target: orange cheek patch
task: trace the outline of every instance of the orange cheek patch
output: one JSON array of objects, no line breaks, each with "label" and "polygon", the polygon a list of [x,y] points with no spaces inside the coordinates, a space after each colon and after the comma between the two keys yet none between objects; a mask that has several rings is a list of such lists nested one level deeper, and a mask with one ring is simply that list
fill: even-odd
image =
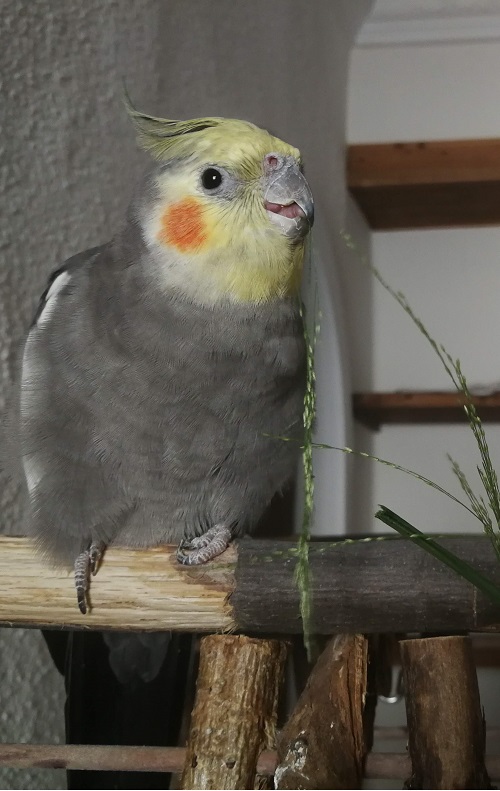
[{"label": "orange cheek patch", "polygon": [[161,219],[161,227],[158,237],[159,241],[175,247],[184,252],[202,246],[207,238],[207,229],[203,219],[203,210],[199,202],[195,198],[189,197],[168,207]]}]

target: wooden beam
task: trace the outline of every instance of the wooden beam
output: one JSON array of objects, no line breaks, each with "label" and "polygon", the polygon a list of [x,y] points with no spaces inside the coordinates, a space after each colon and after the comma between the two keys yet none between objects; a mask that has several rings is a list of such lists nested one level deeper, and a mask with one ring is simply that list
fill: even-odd
[{"label": "wooden beam", "polygon": [[[354,393],[352,399],[353,413],[356,419],[370,428],[378,429],[382,424],[396,424],[465,423],[467,419],[463,407],[463,401],[457,392],[446,392],[403,391],[399,392]],[[482,422],[500,422],[500,391],[489,394],[473,397],[473,401]]]},{"label": "wooden beam", "polygon": [[[92,611],[83,617],[77,608],[71,573],[54,570],[36,554],[29,539],[0,537],[0,621],[1,625],[88,629],[111,629],[147,631],[180,630],[197,632],[234,631],[274,634],[301,633],[300,598],[295,576],[297,545],[294,541],[244,539],[206,566],[190,568],[177,565],[173,547],[160,547],[147,550],[109,549],[91,586]],[[442,564],[407,540],[395,538],[383,541],[357,542],[328,541],[312,542],[309,550],[313,631],[322,634],[469,630],[500,631],[500,609]],[[500,567],[488,537],[478,535],[439,539],[443,545],[481,570],[500,585]]]},{"label": "wooden beam", "polygon": [[500,223],[500,139],[489,139],[351,145],[347,150],[347,179],[348,187],[372,228],[376,230],[389,230],[413,228],[496,225]]}]

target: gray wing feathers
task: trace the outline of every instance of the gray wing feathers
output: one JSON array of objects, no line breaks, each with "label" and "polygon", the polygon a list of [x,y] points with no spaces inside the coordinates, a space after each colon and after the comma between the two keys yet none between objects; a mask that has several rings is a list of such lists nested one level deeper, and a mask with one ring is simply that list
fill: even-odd
[{"label": "gray wing feathers", "polygon": [[125,255],[110,246],[74,259],[58,271],[47,289],[25,347],[21,395],[22,456],[32,504],[32,531],[51,553],[68,563],[93,539],[142,547],[194,537],[215,524],[226,524],[236,534],[251,530],[274,495],[294,474],[299,443],[279,441],[278,435],[300,440],[305,351],[297,302],[289,300],[261,306],[224,305],[210,309],[164,292],[148,278],[147,252],[128,248]]},{"label": "gray wing feathers", "polygon": [[[71,259],[52,276],[42,298],[34,321],[27,338],[22,357],[19,425],[21,441],[21,455],[29,500],[28,531],[35,535],[40,546],[56,560],[68,565],[93,540],[102,540],[107,543],[113,538],[131,507],[93,448],[93,423],[91,413],[80,388],[82,373],[78,365],[77,345],[84,347],[92,342],[82,320],[86,302],[87,267],[103,249],[96,248]],[[76,344],[75,326],[82,333]]]}]

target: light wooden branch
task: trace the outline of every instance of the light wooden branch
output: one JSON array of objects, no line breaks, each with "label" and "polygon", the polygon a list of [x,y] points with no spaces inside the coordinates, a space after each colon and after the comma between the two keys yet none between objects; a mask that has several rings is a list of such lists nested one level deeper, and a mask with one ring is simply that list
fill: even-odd
[{"label": "light wooden branch", "polygon": [[175,559],[175,548],[166,546],[144,550],[112,548],[106,551],[97,575],[91,578],[90,596],[91,610],[85,615],[79,614],[72,572],[56,569],[38,555],[29,539],[1,537],[0,542],[0,622],[5,625],[58,626],[81,628],[148,630],[182,630],[202,632],[233,629],[235,625],[227,600],[234,587],[234,571],[236,563],[236,550],[231,546],[223,557],[193,572],[181,566]]}]

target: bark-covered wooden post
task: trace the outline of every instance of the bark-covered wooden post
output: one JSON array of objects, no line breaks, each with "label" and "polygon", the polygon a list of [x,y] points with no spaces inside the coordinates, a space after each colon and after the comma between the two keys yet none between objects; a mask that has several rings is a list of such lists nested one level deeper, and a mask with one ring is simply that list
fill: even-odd
[{"label": "bark-covered wooden post", "polygon": [[264,750],[274,747],[277,718],[278,697],[283,676],[287,651],[286,643],[275,640],[266,640],[230,635],[212,635],[202,638],[195,704],[193,709],[182,781],[182,789],[254,789],[258,755]]},{"label": "bark-covered wooden post", "polygon": [[448,636],[406,640],[400,642],[408,724],[409,748],[412,765],[412,775],[405,785],[408,789],[491,789],[485,765],[485,726],[480,705],[479,694],[470,638],[459,636]]},{"label": "bark-covered wooden post", "polygon": [[363,717],[367,685],[368,642],[362,635],[339,635],[329,642],[317,662],[290,718],[282,731],[278,741],[278,764],[275,774],[275,789],[359,789],[361,784],[365,754],[364,724]]}]

